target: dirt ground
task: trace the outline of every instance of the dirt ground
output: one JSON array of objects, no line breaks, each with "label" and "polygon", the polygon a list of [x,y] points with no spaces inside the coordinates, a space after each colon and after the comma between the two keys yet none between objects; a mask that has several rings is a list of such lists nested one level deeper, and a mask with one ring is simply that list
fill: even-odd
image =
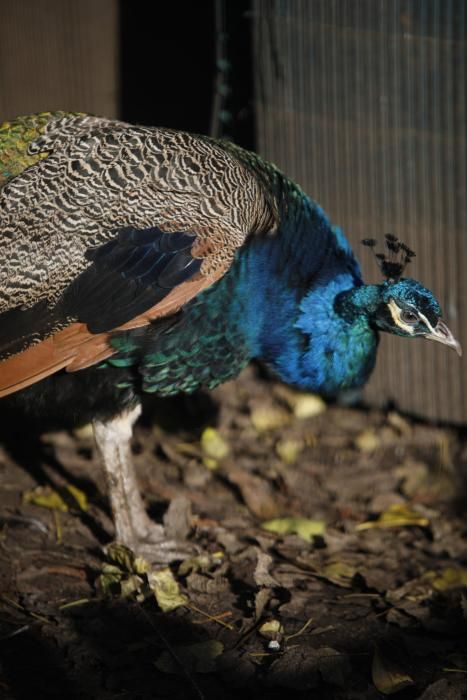
[{"label": "dirt ground", "polygon": [[[76,432],[48,433],[35,443],[18,425],[16,436],[0,454],[0,697],[10,700],[49,698],[83,699],[282,698],[332,700],[374,700],[393,694],[397,699],[456,700],[467,697],[467,529],[466,525],[467,443],[458,431],[415,422],[396,412],[323,405],[265,380],[251,367],[239,378],[208,395],[151,403],[135,432],[134,457],[142,490],[153,518],[160,521],[171,503],[165,524],[175,535],[187,535],[200,554],[190,561],[170,566],[183,603],[170,612],[162,612],[154,595],[123,597],[124,587],[116,585],[113,596],[103,593],[101,575],[105,560],[103,546],[113,538],[103,477],[88,427]],[[61,511],[37,506],[37,486],[52,486],[63,498]],[[261,526],[273,519],[273,529],[290,529],[280,535]],[[89,499],[86,511],[78,507],[81,492]],[[67,486],[80,488],[77,501]],[[132,580],[148,582],[146,573]]]}]

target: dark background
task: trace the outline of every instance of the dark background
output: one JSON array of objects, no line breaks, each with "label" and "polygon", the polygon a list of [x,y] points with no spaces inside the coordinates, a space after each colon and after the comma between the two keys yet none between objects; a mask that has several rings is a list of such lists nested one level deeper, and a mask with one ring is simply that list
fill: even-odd
[{"label": "dark background", "polygon": [[244,0],[222,3],[211,0],[190,3],[128,2],[120,1],[120,117],[128,122],[162,126],[207,134],[210,130],[216,75],[216,43],[218,39],[216,28],[216,11],[224,9],[226,33],[225,52],[230,68],[222,72],[222,83],[229,91],[225,97],[223,107],[230,119],[222,123],[222,136],[229,137],[247,148],[254,148],[253,89],[253,72],[250,1]]}]

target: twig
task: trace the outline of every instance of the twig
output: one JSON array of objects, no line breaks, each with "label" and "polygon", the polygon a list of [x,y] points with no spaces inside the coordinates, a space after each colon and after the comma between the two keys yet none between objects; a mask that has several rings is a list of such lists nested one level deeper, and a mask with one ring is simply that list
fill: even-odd
[{"label": "twig", "polygon": [[77,606],[83,605],[88,603],[92,600],[88,598],[84,598],[65,603],[59,606],[58,610],[63,610],[71,608]]},{"label": "twig", "polygon": [[12,638],[30,629],[32,625],[28,624],[23,626],[8,634],[1,637],[0,638],[0,642],[2,642]]},{"label": "twig", "polygon": [[56,534],[56,540],[57,544],[62,544],[63,538],[63,534],[61,525],[60,518],[58,511],[54,509],[52,512],[53,512]]},{"label": "twig", "polygon": [[235,629],[233,625],[225,622],[220,617],[230,616],[232,613],[229,611],[213,616],[207,613],[191,603],[186,606],[186,607],[195,612],[204,616],[210,621],[215,622],[219,624],[232,631]]},{"label": "twig", "polygon": [[28,615],[29,615],[37,620],[51,625],[51,621],[47,618],[37,614],[27,609],[23,606],[15,601],[4,595],[0,595],[0,598],[10,605]]},{"label": "twig", "polygon": [[292,634],[285,636],[285,641],[287,642],[291,639],[296,637],[302,635],[312,622],[313,618],[309,618],[301,628],[296,632]]}]

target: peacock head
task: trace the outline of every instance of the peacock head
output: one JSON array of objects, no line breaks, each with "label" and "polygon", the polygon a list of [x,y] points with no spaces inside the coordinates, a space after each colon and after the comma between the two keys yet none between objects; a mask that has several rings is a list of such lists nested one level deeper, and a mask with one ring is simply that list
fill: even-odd
[{"label": "peacock head", "polygon": [[[406,337],[422,337],[442,343],[454,349],[461,357],[462,351],[460,344],[443,321],[441,307],[432,292],[413,279],[409,278],[401,278],[402,272],[415,253],[391,234],[386,234],[386,245],[389,253],[374,253],[386,281],[382,285],[378,285],[380,292],[378,302],[371,318],[372,322],[378,329]],[[373,249],[376,243],[375,239],[367,239],[361,242]]]}]

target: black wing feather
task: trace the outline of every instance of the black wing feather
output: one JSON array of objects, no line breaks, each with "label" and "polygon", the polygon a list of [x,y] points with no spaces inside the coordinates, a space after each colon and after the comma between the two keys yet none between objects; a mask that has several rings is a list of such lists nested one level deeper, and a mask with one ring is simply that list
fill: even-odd
[{"label": "black wing feather", "polygon": [[33,339],[39,340],[46,337],[55,329],[63,326],[70,319],[86,323],[92,333],[106,332],[124,324],[161,301],[177,285],[191,278],[199,271],[202,260],[192,256],[190,251],[196,236],[188,232],[166,233],[155,227],[142,230],[130,228],[122,229],[113,240],[88,251],[87,256],[93,263],[72,282],[55,305],[42,301],[31,307],[11,309],[0,316],[0,359],[25,349]]},{"label": "black wing feather", "polygon": [[71,314],[87,324],[90,331],[94,333],[104,332],[124,324],[161,301],[174,287],[191,278],[200,270],[202,260],[192,256],[190,250],[196,235],[185,232],[166,233],[155,227],[142,230],[130,228],[121,231],[117,239],[87,253],[93,264],[76,279],[66,293],[65,304]]}]

